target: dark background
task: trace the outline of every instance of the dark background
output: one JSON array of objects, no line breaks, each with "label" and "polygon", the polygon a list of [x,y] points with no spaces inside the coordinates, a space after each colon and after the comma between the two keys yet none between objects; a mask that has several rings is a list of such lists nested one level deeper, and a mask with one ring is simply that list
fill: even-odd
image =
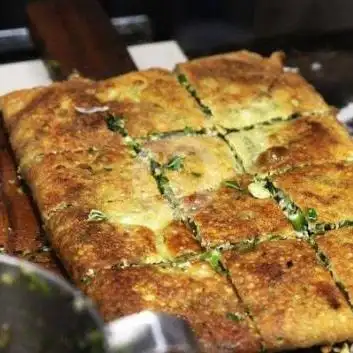
[{"label": "dark background", "polygon": [[[347,49],[352,47],[353,11],[353,1],[347,0],[195,0],[99,0],[108,13],[110,17],[119,17],[140,14],[147,14],[150,21],[151,33],[145,39],[149,41],[158,41],[172,39],[176,39],[188,56],[192,57],[245,47],[263,52],[268,52],[278,48],[285,49],[298,49],[302,50],[322,48]],[[26,0],[0,1],[0,29],[22,27],[26,26],[25,6]],[[131,36],[126,38],[127,45],[142,41]]]},{"label": "dark background", "polygon": [[[223,0],[176,0],[172,1],[156,0],[99,0],[111,18],[141,14],[148,15],[152,32],[151,41],[157,41],[175,39],[179,42],[186,52],[196,55],[215,51],[217,47],[230,46],[248,39],[251,35],[254,15],[254,0],[239,0],[235,1]],[[26,26],[25,5],[27,0],[0,1],[0,29],[16,28]],[[133,44],[129,38],[127,44]]]},{"label": "dark background", "polygon": [[[286,51],[289,65],[299,67],[304,76],[316,86],[330,103],[340,105],[353,98],[353,0],[181,0],[99,0],[111,18],[143,14],[148,16],[150,30],[143,35],[123,34],[126,44],[175,39],[189,58],[245,48],[265,54],[279,49]],[[25,6],[26,0],[4,1],[0,1],[0,63],[39,57],[33,47],[19,50],[13,48],[10,52],[1,51],[1,30],[26,26]],[[323,70],[313,71],[310,64],[317,61],[322,64]]]}]

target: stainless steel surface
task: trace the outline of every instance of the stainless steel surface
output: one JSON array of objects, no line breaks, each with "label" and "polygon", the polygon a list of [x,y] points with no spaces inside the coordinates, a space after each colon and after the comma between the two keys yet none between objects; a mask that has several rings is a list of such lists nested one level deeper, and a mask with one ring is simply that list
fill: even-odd
[{"label": "stainless steel surface", "polygon": [[12,29],[0,30],[0,54],[12,51],[21,50],[29,50],[33,49],[33,45],[31,41],[29,36],[29,32],[27,28],[16,28]]},{"label": "stainless steel surface", "polygon": [[176,317],[160,313],[144,312],[116,320],[105,327],[97,312],[90,301],[77,290],[62,279],[32,264],[4,255],[0,255],[0,351],[4,353],[72,353],[84,352],[91,353],[116,352],[127,351],[131,353],[167,353],[176,352],[193,353],[197,352],[197,346],[191,330],[186,322]]},{"label": "stainless steel surface", "polygon": [[[152,31],[150,22],[148,16],[144,15],[137,15],[133,16],[130,16],[114,18],[111,19],[111,23],[124,38],[125,42],[129,45],[148,42],[152,41]],[[0,54],[8,52],[33,50],[34,48],[28,29],[23,27],[24,28],[17,28],[0,30]]]}]

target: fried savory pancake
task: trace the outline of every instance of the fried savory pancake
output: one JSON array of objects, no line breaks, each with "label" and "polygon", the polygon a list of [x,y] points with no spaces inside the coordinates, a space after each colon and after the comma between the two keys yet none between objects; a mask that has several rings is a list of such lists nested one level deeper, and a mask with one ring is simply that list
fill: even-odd
[{"label": "fried savory pancake", "polygon": [[[105,119],[107,112],[99,112],[88,114],[80,112],[77,108],[86,109],[94,107],[105,108],[91,92],[95,84],[80,79],[76,79],[37,90],[37,95],[24,107],[11,116],[12,109],[4,110],[4,120],[9,131],[11,143],[16,153],[17,158],[23,162],[30,161],[43,154],[58,153],[65,151],[73,151],[91,148],[100,148],[109,144],[121,144],[121,138],[116,134],[108,129]],[[22,93],[26,97],[26,90],[7,95],[4,99],[4,108],[13,105],[12,100],[17,101]]]},{"label": "fried savory pancake", "polygon": [[308,113],[323,114],[327,114],[330,108],[318,92],[299,74],[292,72],[284,72],[276,78],[275,82],[271,85],[270,92],[271,99],[277,103],[281,108],[281,109],[286,116],[289,116],[295,113],[303,114]]},{"label": "fried savory pancake", "polygon": [[[60,84],[55,84],[47,88],[19,91],[5,96],[2,101],[5,122],[10,134],[11,143],[19,159],[33,160],[36,156],[43,154],[80,150],[92,147],[98,148],[114,143],[120,144],[118,136],[107,128],[106,119],[108,113],[123,118],[127,132],[133,137],[146,137],[151,134],[175,131],[181,131],[187,128],[198,130],[207,127],[207,120],[191,97],[178,83],[175,77],[166,71],[157,69],[152,69],[144,72],[137,72],[108,80],[95,83],[87,80],[77,78]],[[93,108],[99,108],[97,112],[89,113],[84,111]]]},{"label": "fried savory pancake", "polygon": [[185,319],[191,324],[203,352],[217,353],[222,352],[260,352],[260,339],[252,328],[243,308],[225,277],[213,271],[207,263],[197,262],[192,264],[188,264],[182,268],[174,267],[148,266],[118,270],[105,271],[97,274],[84,288],[87,294],[95,300],[106,320],[111,320],[117,317],[130,314],[148,309],[173,314]]},{"label": "fried savory pancake", "polygon": [[6,120],[9,131],[11,128],[17,121],[26,108],[31,114],[36,107],[37,103],[45,98],[42,94],[48,89],[45,87],[35,87],[35,88],[19,90],[12,92],[0,97],[0,108],[4,116],[6,116]]},{"label": "fried savory pancake", "polygon": [[183,130],[187,128],[198,130],[205,128],[208,123],[206,118],[198,108],[197,104],[179,84],[174,76],[166,70],[158,69],[152,69],[144,71],[131,73],[104,81],[97,83],[96,96],[101,102],[110,106],[114,113],[124,119],[126,129],[129,135],[134,138],[142,137],[146,137],[152,134]]},{"label": "fried savory pancake", "polygon": [[181,81],[190,84],[190,90],[195,92],[196,96],[200,99],[201,104],[208,108],[212,114],[214,124],[219,125],[225,128],[238,128],[280,116],[276,111],[276,106],[270,101],[266,95],[270,86],[282,69],[282,62],[278,53],[273,54],[270,58],[264,58],[259,55],[245,51],[213,56],[194,60],[178,65],[177,70]]},{"label": "fried savory pancake", "polygon": [[177,70],[180,77],[201,102],[205,106],[209,109],[214,124],[227,129],[238,129],[262,122],[278,118],[286,119],[295,113],[317,111],[321,112],[329,109],[320,96],[310,85],[297,74],[282,71],[282,64],[279,53],[275,53],[268,58],[244,51],[214,56],[194,60],[178,65]]},{"label": "fried savory pancake", "polygon": [[316,210],[318,223],[338,223],[345,220],[353,220],[353,164],[337,163],[328,163],[326,164],[306,166],[301,168],[296,168],[283,174],[273,178],[275,186],[284,191],[294,202],[298,206],[304,211],[312,208]]},{"label": "fried savory pancake", "polygon": [[353,303],[353,228],[349,227],[331,231],[321,236],[317,237],[316,241],[321,251],[328,256],[330,269],[334,274],[337,280],[341,282],[348,293],[351,303]]},{"label": "fried savory pancake", "polygon": [[[5,96],[1,101],[8,130],[23,172],[30,184],[40,208],[52,245],[72,277],[99,305],[107,320],[137,311],[148,309],[165,311],[182,316],[191,322],[205,352],[258,352],[262,346],[230,282],[204,263],[187,261],[206,255],[195,237],[207,248],[237,244],[237,249],[226,253],[224,261],[230,270],[230,276],[246,306],[250,308],[270,350],[289,349],[352,339],[351,312],[326,270],[315,262],[315,253],[306,243],[292,240],[274,241],[276,237],[293,238],[292,229],[272,199],[255,199],[247,192],[248,180],[242,177],[231,152],[220,138],[196,135],[195,131],[211,127],[237,129],[263,122],[275,123],[275,118],[288,119],[292,114],[302,112],[302,118],[275,125],[281,129],[272,133],[269,127],[263,127],[265,146],[249,158],[251,171],[281,169],[283,165],[293,165],[339,159],[350,149],[350,143],[332,116],[324,121],[307,113],[323,113],[329,110],[319,95],[298,75],[284,72],[279,54],[267,58],[243,51],[194,61],[179,66],[180,79],[200,101],[202,110],[186,90],[167,71],[155,69],[130,74],[100,82],[78,79],[44,88],[22,91]],[[287,180],[292,189],[288,193],[296,202],[297,192],[301,208],[316,208],[320,220],[349,218],[351,167],[342,163],[295,169],[274,179],[276,186]],[[177,218],[158,189],[149,165],[142,155],[133,156],[120,133],[136,138],[153,152],[182,207],[190,218],[189,222],[196,234]],[[51,254],[36,248],[39,240],[24,234],[9,245],[22,250],[18,255],[49,268],[53,265]],[[283,160],[274,162],[273,148],[277,147],[275,138],[292,147]],[[111,132],[107,117],[117,120],[119,129]],[[8,220],[5,216],[2,221],[4,231]],[[6,237],[5,242],[10,238],[7,230],[1,237]],[[177,136],[165,137],[174,132],[182,132]],[[308,137],[312,128],[315,137]],[[314,148],[322,150],[314,155]],[[319,206],[311,205],[313,199]]]},{"label": "fried savory pancake", "polygon": [[72,208],[59,211],[52,216],[47,223],[47,228],[54,248],[68,271],[75,280],[79,280],[83,275],[91,270],[97,270],[105,268],[120,267],[150,263],[156,263],[177,260],[177,258],[195,254],[201,251],[200,246],[193,237],[192,233],[182,222],[171,219],[168,224],[154,230],[142,224],[124,224],[110,219],[107,212],[107,219],[93,221],[88,210]]},{"label": "fried savory pancake", "polygon": [[25,171],[51,237],[52,243],[71,274],[80,273],[88,268],[147,262],[158,262],[198,251],[199,247],[196,243],[190,230],[175,220],[172,210],[160,194],[155,181],[149,171],[149,166],[137,158],[130,155],[127,149],[114,149],[67,153],[45,156],[42,160]]},{"label": "fried savory pancake", "polygon": [[314,163],[326,163],[330,161],[346,160],[353,157],[353,142],[347,131],[336,119],[333,115],[321,116],[311,115],[288,121],[275,123],[270,125],[259,126],[249,130],[232,133],[225,137],[234,148],[241,159],[247,172],[252,173],[260,173],[273,172],[277,170],[285,169],[303,164]]},{"label": "fried savory pancake", "polygon": [[151,151],[153,157],[162,167],[164,175],[168,178],[171,187],[176,197],[183,197],[201,191],[209,190],[218,187],[222,180],[234,177],[238,174],[242,173],[242,170],[236,161],[227,145],[220,138],[207,136],[184,136],[180,137],[174,137],[158,141],[151,142],[146,144],[145,148]]},{"label": "fried savory pancake", "polygon": [[265,342],[265,347],[270,350],[287,350],[350,340],[353,338],[353,314],[344,297],[336,286],[329,273],[317,261],[314,250],[305,242],[296,240],[284,240],[282,241],[273,241],[260,244],[256,250],[246,253],[227,252],[223,257],[226,265],[230,272],[231,279],[241,298],[249,309],[262,337]]},{"label": "fried savory pancake", "polygon": [[[132,216],[149,209],[153,200],[160,205],[162,200],[156,184],[150,173],[148,165],[131,155],[129,150],[125,147],[117,147],[111,146],[111,148],[89,150],[77,152],[68,152],[43,156],[34,165],[21,167],[23,172],[32,188],[34,196],[38,204],[44,218],[48,218],[50,213],[67,205],[95,207],[100,210],[103,206],[108,209],[113,202],[116,209],[115,218]],[[153,223],[154,219],[148,220]]]},{"label": "fried savory pancake", "polygon": [[251,178],[242,177],[241,182],[234,180],[227,180],[215,191],[202,192],[193,194],[183,199],[182,204],[187,214],[191,216],[195,223],[199,231],[202,245],[208,248],[218,246],[223,246],[229,244],[238,244],[242,242],[244,246],[253,244],[252,242],[248,243],[249,240],[261,240],[265,238],[278,236],[283,237],[294,237],[294,233],[291,226],[275,202],[271,199],[258,199],[253,197],[249,192],[247,188]]}]

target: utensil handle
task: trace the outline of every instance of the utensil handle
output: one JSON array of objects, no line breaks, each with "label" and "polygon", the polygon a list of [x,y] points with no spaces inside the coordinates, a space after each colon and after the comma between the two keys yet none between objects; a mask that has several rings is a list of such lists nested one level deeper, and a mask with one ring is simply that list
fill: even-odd
[{"label": "utensil handle", "polygon": [[123,41],[111,23],[109,18],[97,0],[31,0],[26,7],[31,35],[35,45],[46,62],[51,75],[54,80],[66,79],[73,71],[77,71],[84,76],[93,79],[103,79],[135,70],[136,68]]},{"label": "utensil handle", "polygon": [[199,352],[195,338],[191,329],[187,322],[174,316],[162,313],[156,313],[149,311],[144,311],[139,313],[124,317],[108,324],[105,328],[105,332],[107,339],[109,349],[109,353],[124,351],[131,353],[195,353]]}]

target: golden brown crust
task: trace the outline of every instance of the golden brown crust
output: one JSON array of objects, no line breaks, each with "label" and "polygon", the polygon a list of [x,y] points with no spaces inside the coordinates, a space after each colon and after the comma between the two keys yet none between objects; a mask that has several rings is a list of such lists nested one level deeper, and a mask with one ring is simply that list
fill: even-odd
[{"label": "golden brown crust", "polygon": [[66,210],[59,211],[53,215],[47,223],[47,229],[51,237],[51,241],[52,245],[59,255],[68,271],[75,280],[79,281],[86,272],[90,269],[95,269],[109,268],[116,265],[132,264],[142,262],[149,256],[157,258],[158,255],[156,247],[154,233],[146,227],[134,226],[129,227],[107,221],[97,222],[89,222],[88,219],[90,210],[69,208]]},{"label": "golden brown crust", "polygon": [[[87,114],[77,111],[77,108],[103,107],[102,103],[92,94],[94,83],[88,83],[84,80],[75,80],[36,90],[37,94],[25,91],[16,92],[7,98],[8,113],[5,109],[4,116],[5,122],[10,134],[10,140],[18,158],[24,162],[33,160],[39,155],[66,151],[85,150],[89,148],[101,148],[108,144],[115,145],[122,144],[121,139],[117,134],[109,130],[105,120],[107,112],[99,112],[91,114]],[[27,96],[33,97],[22,109],[11,116],[11,106],[20,99],[21,94],[26,102]]]},{"label": "golden brown crust", "polygon": [[[128,149],[117,147],[118,148],[100,149],[47,155],[30,167],[24,166],[22,170],[30,184],[42,214],[47,217],[51,211],[61,207],[62,203],[89,207],[109,211],[114,212],[113,205],[117,212],[144,212],[151,201],[161,202],[162,198],[159,193],[156,183],[149,171],[149,166],[131,155]],[[61,186],[53,188],[53,185]]]},{"label": "golden brown crust", "polygon": [[[172,210],[160,194],[155,181],[150,174],[148,165],[129,154],[129,150],[113,149],[47,155],[31,167],[24,170],[52,238],[53,246],[59,253],[69,271],[76,277],[91,268],[102,268],[107,266],[166,261],[195,252],[199,252],[199,247],[194,239],[191,231],[174,219]],[[99,220],[93,217],[98,212]]]},{"label": "golden brown crust", "polygon": [[305,242],[296,240],[284,240],[282,241],[263,243],[254,251],[239,255],[234,252],[228,252],[224,257],[226,265],[230,271],[232,280],[245,304],[250,310],[268,349],[273,350],[285,350],[333,343],[353,339],[353,315],[343,296],[335,285],[328,272],[316,260],[315,252]]},{"label": "golden brown crust", "polygon": [[19,121],[27,116],[46,113],[50,112],[55,113],[59,113],[66,106],[61,106],[64,101],[70,105],[70,100],[69,98],[71,93],[78,95],[80,91],[82,95],[90,94],[89,93],[94,85],[94,81],[80,77],[74,77],[67,81],[52,84],[48,86],[37,87],[29,89],[25,89],[12,92],[2,97],[1,104],[1,108],[3,113],[6,126],[9,131],[13,129]]},{"label": "golden brown crust", "polygon": [[178,66],[178,71],[185,76],[204,105],[210,109],[213,116],[212,122],[224,128],[236,129],[277,118],[286,119],[295,113],[304,112],[327,112],[329,108],[318,93],[303,79],[298,74],[283,71],[282,63],[277,54],[267,58],[247,52],[242,51],[233,53],[194,60]]},{"label": "golden brown crust", "polygon": [[321,165],[313,165],[294,169],[274,178],[275,185],[284,191],[303,210],[314,208],[318,216],[317,222],[335,223],[349,219],[353,219],[353,200],[352,196],[353,190],[353,164],[335,163],[329,163]]},{"label": "golden brown crust", "polygon": [[[164,169],[165,176],[169,179],[170,185],[176,197],[183,197],[198,191],[209,190],[218,187],[222,180],[234,177],[242,171],[233,156],[230,149],[220,138],[207,136],[183,136],[181,137],[174,137],[158,141],[148,143],[144,146],[153,153],[153,158],[162,165],[167,166]],[[179,158],[181,163],[179,168],[168,168],[168,164],[174,158]]]},{"label": "golden brown crust", "polygon": [[31,113],[37,103],[44,98],[43,93],[48,89],[44,87],[37,87],[39,88],[26,89],[15,91],[1,97],[1,109],[5,119],[8,129],[16,122],[19,116],[27,109]]},{"label": "golden brown crust", "polygon": [[324,235],[317,238],[317,242],[319,249],[325,253],[328,257],[330,262],[330,267],[337,279],[339,281],[343,284],[349,295],[350,300],[353,304],[353,229],[349,227],[350,228],[342,228],[337,230],[331,231]]},{"label": "golden brown crust", "polygon": [[275,53],[269,58],[244,50],[234,52],[195,59],[184,63],[178,64],[177,68],[178,72],[187,72],[188,74],[192,74],[192,78],[198,81],[202,80],[206,77],[213,77],[217,79],[222,79],[231,81],[235,81],[244,77],[248,74],[253,74],[261,72],[272,74],[277,74],[281,73],[283,68],[279,53]]},{"label": "golden brown crust", "polygon": [[330,109],[318,92],[315,91],[314,87],[307,82],[303,77],[296,73],[292,72],[285,72],[280,75],[272,85],[270,90],[270,94],[273,100],[283,107],[283,111],[287,111],[288,116],[294,113],[305,113],[312,112],[320,114],[325,113]]},{"label": "golden brown crust", "polygon": [[[192,327],[201,346],[201,351],[214,353],[219,352],[255,352],[260,350],[259,336],[248,326],[249,322],[245,315],[244,310],[234,294],[232,288],[227,282],[226,278],[213,272],[209,266],[203,263],[196,263],[183,269],[148,266],[140,268],[131,268],[118,271],[108,271],[98,274],[84,290],[96,300],[106,320],[148,309],[174,314],[188,320]],[[228,313],[240,314],[243,319],[237,322],[226,317]]]},{"label": "golden brown crust", "polygon": [[[201,248],[200,244],[196,240],[192,232],[183,222],[174,220],[159,233],[159,235],[164,244],[164,250],[166,258],[171,259],[187,255],[199,253],[201,252]],[[161,252],[161,249],[158,250]]]},{"label": "golden brown crust", "polygon": [[[210,109],[212,113],[214,123],[223,127],[230,128],[239,128],[268,119],[257,112],[249,112],[244,115],[240,110],[245,109],[255,101],[260,100],[265,107],[263,109],[267,110],[271,104],[266,97],[266,93],[275,79],[282,72],[282,65],[277,56],[275,55],[269,58],[264,58],[259,55],[245,51],[241,51],[228,54],[213,56],[194,60],[183,64],[179,64],[177,69],[180,74],[185,75],[188,81],[195,90],[202,103]],[[277,116],[270,116],[273,118]]]},{"label": "golden brown crust", "polygon": [[198,108],[197,104],[189,95],[178,83],[175,77],[165,70],[159,69],[151,69],[144,71],[131,73],[104,81],[98,83],[96,94],[100,101],[110,106],[116,114],[123,117],[125,122],[125,127],[131,137],[146,137],[151,134],[182,130],[188,127],[198,130],[205,128],[208,124],[206,118]]},{"label": "golden brown crust", "polygon": [[353,157],[353,142],[346,129],[332,115],[320,116],[311,115],[298,118],[294,120],[284,122],[280,122],[267,126],[259,126],[251,130],[232,133],[227,136],[228,141],[233,145],[242,161],[245,168],[248,172],[255,173],[272,172],[278,170],[285,169],[303,164],[320,163],[326,163],[330,161],[346,160]]},{"label": "golden brown crust", "polygon": [[[329,112],[327,119],[307,113],[326,113],[329,108],[311,86],[296,74],[284,72],[281,55],[277,53],[268,58],[242,51],[193,61],[179,66],[179,74],[185,74],[203,104],[211,109],[213,117],[205,117],[196,102],[169,72],[157,68],[99,82],[77,78],[48,87],[16,92],[2,98],[1,103],[11,140],[23,172],[30,184],[44,220],[52,245],[75,282],[97,301],[107,320],[145,309],[170,312],[190,320],[204,352],[254,352],[260,350],[260,339],[226,276],[222,276],[205,263],[187,263],[191,259],[200,258],[203,250],[194,237],[199,234],[204,247],[224,246],[255,238],[263,241],[257,248],[226,252],[223,262],[228,266],[233,283],[245,304],[249,307],[270,350],[291,349],[353,339],[352,313],[328,272],[316,262],[315,253],[307,244],[293,239],[292,228],[272,199],[255,199],[247,191],[251,176],[241,176],[231,151],[220,138],[207,136],[176,136],[161,139],[161,133],[204,129],[212,126],[236,129],[280,117],[286,119],[293,113],[303,112],[300,119],[252,129],[268,131],[265,149],[256,154],[256,161],[251,163],[249,170],[253,173],[310,163],[311,167],[294,169],[273,179],[277,187],[283,188],[301,208],[316,208],[320,222],[335,222],[352,217],[353,165],[326,163],[333,160],[348,159],[352,150],[352,141]],[[200,233],[195,235],[181,220],[176,220],[172,209],[160,193],[146,159],[131,154],[131,149],[125,145],[119,132],[110,131],[106,121],[108,113],[122,120],[127,133],[143,142],[149,136],[151,141],[144,145],[164,167],[164,171],[176,196]],[[19,236],[9,241],[8,221],[0,206],[1,223],[0,242],[26,259],[55,270],[53,254],[43,251],[41,237]],[[348,246],[337,261],[342,235],[328,249],[344,277],[349,275],[350,265],[344,266]],[[86,115],[78,108],[102,107],[106,110]],[[183,157],[177,169],[165,167],[174,157]],[[220,184],[229,180],[240,186],[240,190]],[[276,242],[272,236],[279,236],[288,239]],[[318,237],[319,247],[327,244]]]},{"label": "golden brown crust", "polygon": [[190,255],[201,251],[191,232],[180,222],[172,221],[164,228],[158,231],[154,231],[144,225],[127,225],[110,220],[98,221],[89,221],[89,214],[90,210],[71,208],[59,211],[52,215],[47,224],[48,231],[51,236],[52,245],[58,253],[68,271],[77,283],[90,269],[97,270],[106,268],[128,266],[136,264],[156,263],[174,260],[179,256]]},{"label": "golden brown crust", "polygon": [[223,184],[218,190],[213,192],[197,193],[183,199],[183,205],[187,213],[191,215],[199,229],[203,245],[207,247],[211,247],[229,244],[236,244],[242,241],[257,238],[262,238],[272,236],[293,237],[294,235],[292,228],[275,202],[271,199],[256,199],[248,192],[247,187],[249,182],[244,179],[242,184],[235,180],[232,183],[241,187],[241,191]]}]

